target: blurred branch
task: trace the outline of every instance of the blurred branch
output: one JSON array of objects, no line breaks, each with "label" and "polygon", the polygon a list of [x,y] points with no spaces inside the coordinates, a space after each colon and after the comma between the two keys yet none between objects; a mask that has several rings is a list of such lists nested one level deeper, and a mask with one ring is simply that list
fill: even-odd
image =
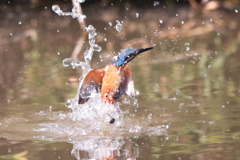
[{"label": "blurred branch", "polygon": [[193,8],[197,8],[198,6],[198,2],[197,4],[196,0],[188,0],[190,4]]}]

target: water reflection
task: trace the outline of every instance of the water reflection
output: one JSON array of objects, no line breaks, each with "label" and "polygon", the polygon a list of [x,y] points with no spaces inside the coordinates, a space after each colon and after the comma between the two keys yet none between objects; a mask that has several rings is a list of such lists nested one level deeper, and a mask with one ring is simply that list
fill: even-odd
[{"label": "water reflection", "polygon": [[73,149],[71,152],[76,158],[80,160],[83,159],[99,159],[104,160],[111,159],[115,159],[118,157],[122,157],[122,159],[135,159],[134,157],[136,156],[137,158],[137,155],[133,155],[131,147],[124,150],[125,153],[120,154],[120,150],[125,143],[125,142],[123,139],[123,137],[113,137],[115,138],[107,139],[98,139],[94,138],[94,139],[87,140],[80,142],[74,142],[73,145]]}]

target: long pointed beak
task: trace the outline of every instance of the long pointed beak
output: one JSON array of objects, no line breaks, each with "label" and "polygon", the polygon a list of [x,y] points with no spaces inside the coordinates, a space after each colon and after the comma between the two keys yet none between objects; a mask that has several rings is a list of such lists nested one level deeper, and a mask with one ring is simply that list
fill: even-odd
[{"label": "long pointed beak", "polygon": [[124,63],[127,63],[134,59],[137,55],[143,52],[147,51],[151,49],[153,49],[153,47],[148,48],[136,49],[134,53],[132,53],[128,56],[125,58]]},{"label": "long pointed beak", "polygon": [[136,54],[137,55],[143,52],[153,49],[153,47],[148,47],[150,48],[137,49]]}]

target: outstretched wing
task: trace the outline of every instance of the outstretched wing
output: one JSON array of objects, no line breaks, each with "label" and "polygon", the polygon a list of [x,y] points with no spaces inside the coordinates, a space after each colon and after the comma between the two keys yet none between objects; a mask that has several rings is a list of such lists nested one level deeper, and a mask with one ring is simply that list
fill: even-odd
[{"label": "outstretched wing", "polygon": [[125,79],[123,85],[125,93],[132,98],[136,97],[135,96],[134,82],[132,78],[132,73],[128,65],[125,65],[124,70]]},{"label": "outstretched wing", "polygon": [[102,68],[102,70],[95,70],[91,69],[86,75],[83,80],[80,88],[79,95],[79,99],[78,103],[81,104],[82,104],[88,101],[89,97],[90,97],[92,92],[95,91],[100,92],[101,87],[102,83],[103,75],[104,77],[105,72]]}]

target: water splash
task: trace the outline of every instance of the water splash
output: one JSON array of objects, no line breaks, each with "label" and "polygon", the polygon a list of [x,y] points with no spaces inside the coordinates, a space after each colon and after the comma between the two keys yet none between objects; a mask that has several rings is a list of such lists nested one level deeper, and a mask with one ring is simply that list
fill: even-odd
[{"label": "water splash", "polygon": [[[67,114],[60,114],[59,118],[63,120],[69,120],[71,125],[64,126],[64,133],[66,130],[68,135],[95,135],[114,134],[119,131],[118,127],[126,127],[128,132],[141,133],[143,130],[145,123],[138,123],[139,128],[135,128],[131,125],[129,126],[133,119],[125,117],[123,121],[121,118],[123,114],[121,110],[119,109],[120,103],[116,103],[115,105],[108,105],[102,102],[98,93],[93,92],[89,98],[88,102],[84,104],[78,104],[78,97],[80,93],[80,88],[82,84],[82,80],[85,75],[91,68],[90,64],[94,51],[100,52],[103,49],[99,45],[95,43],[95,38],[97,34],[96,30],[93,25],[85,26],[83,22],[81,27],[88,33],[88,41],[90,47],[84,51],[84,61],[80,61],[67,58],[63,60],[63,65],[66,67],[72,66],[73,69],[77,67],[81,67],[83,72],[80,80],[80,84],[78,90],[76,94],[76,98],[71,99],[67,101],[66,106],[67,108],[71,109],[71,112]],[[77,5],[73,7],[71,12],[63,12],[60,7],[56,5],[52,6],[52,10],[57,14],[61,16],[71,16],[74,18],[80,18],[80,23],[87,17],[78,13],[79,2],[83,4],[84,0],[76,0]],[[122,29],[124,23],[117,20],[115,28],[119,33]],[[117,119],[115,123],[110,125],[109,123],[112,118]],[[135,108],[138,108],[138,102],[134,101]],[[59,128],[57,126],[56,130],[59,132]],[[126,101],[126,103],[130,104],[130,101]],[[73,132],[72,128],[76,129]],[[103,129],[106,128],[107,132]],[[113,128],[109,129],[110,126]],[[72,124],[74,121],[74,125]]]},{"label": "water splash", "polygon": [[123,28],[123,22],[121,20],[121,22],[117,20],[116,19],[116,23],[117,23],[115,27],[114,27],[118,32],[122,32],[121,31]]},{"label": "water splash", "polygon": [[92,25],[89,25],[89,26],[85,28],[88,33],[88,37],[90,46],[90,48],[84,52],[84,54],[85,62],[89,64],[92,58],[93,52],[94,51],[100,52],[102,49],[101,47],[96,44],[95,43],[95,36],[97,35],[96,30]]},{"label": "water splash", "polygon": [[153,4],[153,6],[156,6],[160,4],[160,2],[158,1],[154,1]]},{"label": "water splash", "polygon": [[112,117],[116,119],[120,117],[121,115],[121,111],[119,108],[119,104],[117,103],[114,105],[110,105],[112,104],[107,105],[104,103],[102,101],[99,95],[99,94],[92,92],[92,93],[88,102],[84,104],[79,105],[78,103],[78,99],[76,98],[68,100],[66,104],[66,107],[71,109],[73,113],[69,113],[69,115],[73,121],[86,121],[90,122],[90,124],[94,123],[94,127],[92,128],[96,128],[98,123],[101,124],[102,122],[106,122],[108,124]]},{"label": "water splash", "polygon": [[82,23],[83,21],[86,17],[85,15],[80,15],[82,14],[77,13],[77,10],[78,6],[74,6],[72,10],[72,12],[63,12],[58,5],[53,5],[52,8],[53,11],[60,16],[72,16],[74,18],[79,18],[79,19]]},{"label": "water splash", "polygon": [[[84,58],[85,62],[71,59],[72,58],[67,58],[63,60],[63,65],[66,67],[70,66],[74,69],[77,67],[81,67],[82,71],[83,71],[80,80],[81,82],[85,75],[91,68],[90,63],[92,59],[93,53],[95,51],[100,52],[102,49],[99,45],[95,43],[95,37],[97,34],[96,29],[91,25],[85,26],[84,20],[86,16],[81,14],[80,15],[78,10],[80,6],[80,3],[82,3],[86,0],[75,0],[76,3],[73,7],[71,12],[63,12],[58,5],[53,5],[52,8],[53,11],[60,16],[71,16],[74,18],[78,18],[81,24],[81,28],[85,30],[88,34],[88,40],[90,47],[84,51]],[[78,98],[79,92],[81,85],[82,81],[78,87],[78,91],[76,95],[76,98],[67,102],[67,104],[71,104],[67,107],[71,109],[72,109],[72,115],[71,113],[72,120],[78,120],[87,118],[88,120],[96,118],[100,118],[101,116],[106,117],[110,117],[108,116],[104,116],[104,114],[108,114],[112,116],[117,117],[117,115],[111,115],[114,113],[104,113],[106,112],[103,108],[103,104],[99,103],[94,103],[94,102],[90,100],[89,102],[85,104],[80,106],[77,102],[76,104]],[[115,109],[117,108],[115,107],[111,107]],[[84,117],[86,115],[89,117]],[[108,112],[111,112],[110,109]],[[95,98],[94,101],[96,100]]]},{"label": "water splash", "polygon": [[[85,51],[84,54],[85,62],[81,62],[79,66],[84,70],[85,70],[86,65],[88,69],[90,69],[89,64],[92,58],[94,50],[95,51],[99,52],[103,49],[100,46],[95,43],[95,36],[97,35],[96,30],[92,25],[90,25],[86,27],[83,22],[86,17],[87,16],[78,13],[78,8],[80,7],[80,3],[82,3],[86,0],[76,0],[75,2],[76,5],[72,8],[72,12],[63,12],[58,5],[53,5],[52,8],[53,11],[60,16],[71,16],[74,18],[78,18],[81,23],[81,27],[88,33],[88,36],[90,48]],[[63,66],[67,66],[71,65],[74,67],[74,61],[72,61],[73,63],[69,63],[66,65]],[[65,60],[64,61],[68,61],[69,59]],[[62,62],[64,63],[66,62]]]}]

